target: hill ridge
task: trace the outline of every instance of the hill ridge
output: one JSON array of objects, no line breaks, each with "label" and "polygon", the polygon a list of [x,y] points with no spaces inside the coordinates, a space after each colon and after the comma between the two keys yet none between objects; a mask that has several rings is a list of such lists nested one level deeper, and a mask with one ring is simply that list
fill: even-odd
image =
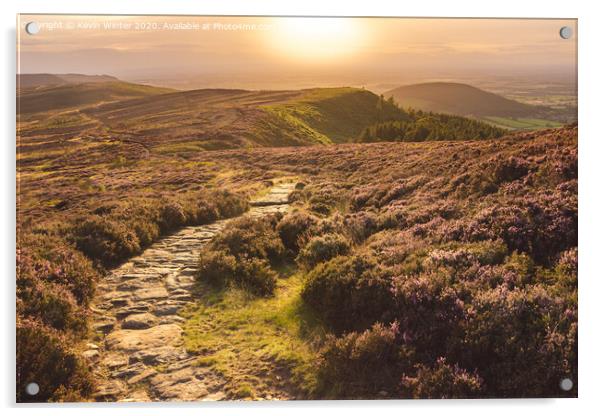
[{"label": "hill ridge", "polygon": [[17,89],[54,85],[93,83],[115,81],[120,81],[117,77],[105,74],[97,74],[93,75],[74,73],[57,74],[47,73],[24,73],[20,74],[17,74]]},{"label": "hill ridge", "polygon": [[533,115],[541,112],[546,107],[525,104],[479,88],[469,84],[454,82],[426,82],[424,83],[405,85],[388,91],[383,94],[387,97],[393,97],[400,105],[427,111],[440,112],[464,116],[495,116],[518,117]]}]

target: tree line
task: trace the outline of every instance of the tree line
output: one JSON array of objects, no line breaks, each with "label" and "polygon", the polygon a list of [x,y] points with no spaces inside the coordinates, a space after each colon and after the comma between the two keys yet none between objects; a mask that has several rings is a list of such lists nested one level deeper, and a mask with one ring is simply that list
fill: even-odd
[{"label": "tree line", "polygon": [[[509,132],[505,129],[493,126],[483,122],[459,116],[422,111],[410,108],[406,110],[400,109],[400,116],[395,119],[383,120],[367,127],[363,130],[359,138],[359,142],[394,141],[430,141],[453,140],[481,140],[501,137]],[[382,109],[396,104],[392,98],[386,99],[381,95],[377,104],[377,109]]]}]

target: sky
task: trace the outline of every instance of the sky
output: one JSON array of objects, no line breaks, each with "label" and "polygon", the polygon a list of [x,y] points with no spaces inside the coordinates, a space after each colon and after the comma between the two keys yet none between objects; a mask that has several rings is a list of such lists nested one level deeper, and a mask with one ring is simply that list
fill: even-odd
[{"label": "sky", "polygon": [[[576,75],[576,20],[356,18],[193,17],[189,16],[89,16],[21,15],[18,30],[18,73],[73,73],[113,75],[126,80],[144,81],[174,85],[198,84],[202,86],[238,87],[251,85],[260,88],[333,84],[346,85],[396,83],[427,78],[501,76],[526,76],[538,79],[555,76],[573,79]],[[559,31],[562,26],[572,27],[575,35],[569,40],[560,39]],[[25,25],[29,22],[36,22],[41,30],[36,35],[27,35]]]}]

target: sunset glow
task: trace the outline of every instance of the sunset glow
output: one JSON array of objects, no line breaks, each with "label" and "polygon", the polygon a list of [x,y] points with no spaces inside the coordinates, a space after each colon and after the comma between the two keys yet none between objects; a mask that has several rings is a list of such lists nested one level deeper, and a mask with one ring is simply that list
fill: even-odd
[{"label": "sunset glow", "polygon": [[[384,83],[401,84],[434,79],[455,79],[459,77],[502,76],[535,76],[539,79],[542,74],[572,78],[576,75],[576,34],[571,40],[561,40],[558,30],[563,26],[576,27],[576,21],[568,19],[446,19],[297,17],[153,16],[61,16],[21,15],[19,35],[19,73],[57,73],[108,74],[132,81],[145,82],[181,88],[223,87],[228,88],[280,88],[347,85],[368,87]],[[34,37],[25,33],[25,23],[35,20],[42,28]]]},{"label": "sunset glow", "polygon": [[270,44],[278,53],[287,58],[304,61],[311,60],[315,63],[322,63],[350,56],[357,51],[360,43],[367,40],[362,38],[363,30],[357,22],[350,19],[334,18],[284,18],[276,21],[276,30],[268,33]]}]

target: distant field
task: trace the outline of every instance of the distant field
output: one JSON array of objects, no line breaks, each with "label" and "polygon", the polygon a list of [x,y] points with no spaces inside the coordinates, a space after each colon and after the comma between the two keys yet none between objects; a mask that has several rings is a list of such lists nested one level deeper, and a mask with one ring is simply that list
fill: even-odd
[{"label": "distant field", "polygon": [[517,101],[528,104],[533,105],[540,105],[552,107],[557,108],[562,108],[577,107],[577,101],[576,96],[567,94],[568,95],[563,95],[559,94],[555,95],[513,95],[510,93],[506,95],[506,96]]},{"label": "distant field", "polygon": [[487,122],[496,126],[513,130],[533,130],[545,128],[553,128],[562,126],[562,123],[554,121],[534,118],[513,118],[495,117],[489,116],[491,117],[481,117],[480,120]]}]

